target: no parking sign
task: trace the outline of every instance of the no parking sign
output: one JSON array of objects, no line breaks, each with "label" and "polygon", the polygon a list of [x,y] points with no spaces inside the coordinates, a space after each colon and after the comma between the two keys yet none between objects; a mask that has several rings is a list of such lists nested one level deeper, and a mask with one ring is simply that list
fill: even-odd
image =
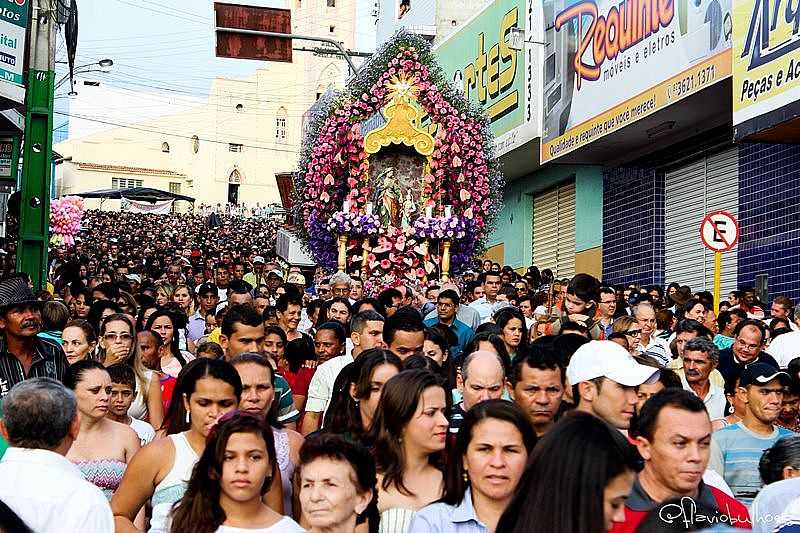
[{"label": "no parking sign", "polygon": [[724,211],[716,211],[706,214],[702,221],[700,230],[702,243],[712,251],[720,253],[729,251],[735,247],[738,242],[740,233],[738,223],[735,217],[731,213]]},{"label": "no parking sign", "polygon": [[715,312],[718,312],[720,297],[721,271],[721,254],[733,249],[738,242],[740,233],[739,225],[734,215],[725,211],[713,211],[705,215],[701,224],[700,231],[701,240],[706,247],[715,253],[714,288],[714,302]]}]

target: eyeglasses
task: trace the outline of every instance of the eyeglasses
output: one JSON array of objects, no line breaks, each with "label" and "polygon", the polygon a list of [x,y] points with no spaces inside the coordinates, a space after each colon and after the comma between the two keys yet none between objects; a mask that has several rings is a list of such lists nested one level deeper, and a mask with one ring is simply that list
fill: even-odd
[{"label": "eyeglasses", "polygon": [[641,334],[641,330],[629,330],[625,332],[625,335],[633,337],[640,336]]},{"label": "eyeglasses", "polygon": [[107,333],[102,337],[108,342],[114,342],[116,341],[127,342],[132,340],[132,336],[127,333],[120,334],[112,333]]}]

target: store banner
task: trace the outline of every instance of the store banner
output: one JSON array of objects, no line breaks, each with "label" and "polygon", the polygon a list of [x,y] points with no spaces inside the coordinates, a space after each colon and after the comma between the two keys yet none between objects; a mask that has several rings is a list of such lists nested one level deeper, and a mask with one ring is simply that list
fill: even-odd
[{"label": "store banner", "polygon": [[122,197],[122,201],[121,210],[126,212],[137,213],[164,214],[170,214],[175,200],[169,200],[149,202],[138,201]]},{"label": "store banner", "polygon": [[545,44],[541,162],[560,157],[660,110],[731,75],[731,0],[545,0]]},{"label": "store banner", "polygon": [[28,24],[29,0],[4,0],[0,9],[0,81],[10,82],[20,86],[24,84],[23,75],[23,67],[25,56],[26,29]]},{"label": "store banner", "polygon": [[787,0],[733,0],[733,121],[736,139],[741,138],[794,117],[800,114],[800,72],[800,34],[797,27],[800,22],[800,4]]},{"label": "store banner", "polygon": [[512,29],[524,30],[525,40],[542,42],[544,32],[541,0],[494,0],[462,26],[460,30],[448,36],[433,49],[443,70],[450,75],[457,88],[461,89],[468,99],[480,105],[488,116],[495,136],[495,154],[500,156],[540,136],[541,112],[541,67],[543,54],[542,45],[522,42],[519,51],[511,47]]}]

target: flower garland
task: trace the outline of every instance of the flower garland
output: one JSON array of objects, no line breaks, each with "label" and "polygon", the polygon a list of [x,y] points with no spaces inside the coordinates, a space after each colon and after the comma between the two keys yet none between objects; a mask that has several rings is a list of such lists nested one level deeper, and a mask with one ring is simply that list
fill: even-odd
[{"label": "flower garland", "polygon": [[420,217],[415,223],[414,228],[416,236],[425,239],[463,239],[466,234],[466,227],[463,217]]},{"label": "flower garland", "polygon": [[337,234],[347,234],[353,236],[371,236],[378,235],[380,231],[380,219],[375,215],[369,215],[351,212],[336,212],[330,218],[327,226],[330,231]]},{"label": "flower garland", "polygon": [[[425,207],[452,206],[453,217],[444,217],[444,222],[417,220],[408,232],[392,227],[383,229],[377,246],[368,253],[367,265],[376,284],[390,285],[404,279],[422,279],[434,272],[439,259],[435,249],[431,254],[421,244],[421,239],[452,239],[451,269],[456,274],[468,267],[473,257],[484,249],[485,240],[502,206],[503,178],[493,152],[493,139],[489,122],[480,108],[470,103],[454,88],[437,63],[429,44],[421,37],[401,31],[369,60],[345,91],[325,95],[312,109],[303,144],[295,186],[297,219],[303,221],[300,235],[319,264],[332,269],[336,264],[336,239],[333,233],[358,237],[378,235],[357,228],[378,226],[377,217],[371,223],[355,218],[365,211],[372,191],[369,181],[369,157],[364,150],[365,122],[378,114],[391,98],[391,88],[398,78],[413,80],[416,100],[436,129],[429,171],[423,175],[421,196],[426,200]],[[362,245],[355,237],[348,242],[348,248],[354,250]],[[340,213],[344,201],[349,201],[353,213]]]}]

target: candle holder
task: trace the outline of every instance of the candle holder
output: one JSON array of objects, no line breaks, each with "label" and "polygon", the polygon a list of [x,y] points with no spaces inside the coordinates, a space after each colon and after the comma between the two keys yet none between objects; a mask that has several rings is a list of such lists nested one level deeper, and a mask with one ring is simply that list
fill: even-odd
[{"label": "candle holder", "polygon": [[443,252],[442,256],[441,277],[443,283],[449,282],[450,278],[449,274],[450,266],[450,253],[451,241],[445,240],[443,243]]},{"label": "candle holder", "polygon": [[366,271],[367,263],[368,263],[367,258],[370,247],[370,241],[369,237],[365,237],[362,244],[362,267],[361,269],[362,273]]},{"label": "candle holder", "polygon": [[347,234],[341,234],[338,238],[338,272],[344,272],[346,268],[346,258],[347,238]]}]

